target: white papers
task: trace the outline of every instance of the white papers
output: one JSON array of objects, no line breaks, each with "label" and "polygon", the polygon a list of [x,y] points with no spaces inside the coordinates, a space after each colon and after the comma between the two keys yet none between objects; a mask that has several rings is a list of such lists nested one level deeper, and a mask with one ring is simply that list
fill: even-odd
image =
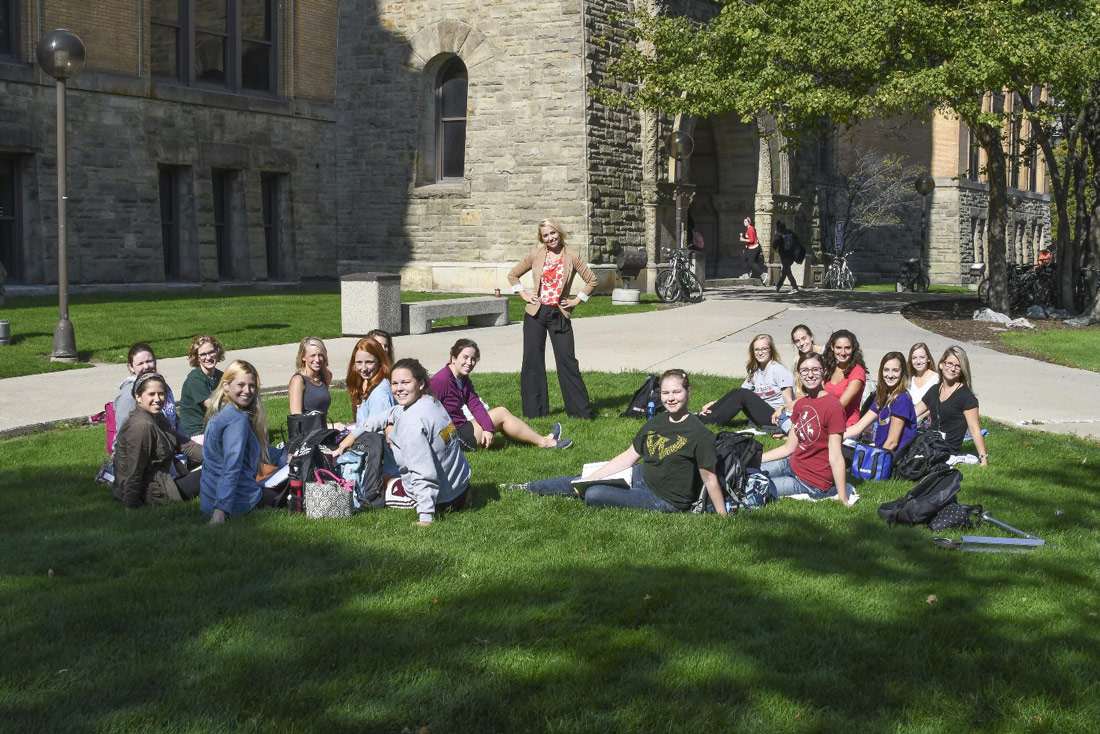
[{"label": "white papers", "polygon": [[[602,478],[593,480],[585,479],[576,479],[572,481],[573,486],[582,493],[590,486],[598,484],[620,487],[630,489],[633,472],[633,465],[625,469]],[[595,462],[586,464],[582,468],[582,477],[588,477],[609,462]]]}]

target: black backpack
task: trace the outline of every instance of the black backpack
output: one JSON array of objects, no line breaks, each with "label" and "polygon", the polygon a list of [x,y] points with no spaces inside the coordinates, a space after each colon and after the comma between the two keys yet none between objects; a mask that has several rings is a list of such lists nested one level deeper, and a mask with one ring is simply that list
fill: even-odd
[{"label": "black backpack", "polygon": [[660,399],[660,384],[658,375],[649,374],[643,383],[633,395],[627,407],[619,416],[623,417],[646,418],[647,407],[649,402],[654,402],[657,413],[665,410]]},{"label": "black backpack", "polygon": [[318,428],[307,433],[303,433],[288,442],[286,448],[290,479],[305,482],[315,481],[315,470],[323,469],[336,473],[333,459],[329,454],[322,452],[322,448],[335,449],[339,443],[340,430],[326,428]]},{"label": "black backpack", "polygon": [[944,464],[953,455],[953,451],[941,434],[934,429],[925,429],[918,432],[906,448],[894,456],[893,477],[916,481],[924,477],[935,468]]},{"label": "black backpack", "polygon": [[[722,431],[716,437],[716,462],[715,473],[724,496],[729,499],[734,507],[748,506],[744,490],[749,469],[759,469],[763,450],[762,444],[750,435],[736,433],[729,431]],[[704,485],[699,497],[691,508],[693,512],[704,512],[709,499]]]},{"label": "black backpack", "polygon": [[911,525],[927,524],[945,507],[955,502],[961,487],[962,475],[958,469],[944,465],[938,465],[901,498],[881,505],[878,510],[879,517],[891,527],[896,523]]}]

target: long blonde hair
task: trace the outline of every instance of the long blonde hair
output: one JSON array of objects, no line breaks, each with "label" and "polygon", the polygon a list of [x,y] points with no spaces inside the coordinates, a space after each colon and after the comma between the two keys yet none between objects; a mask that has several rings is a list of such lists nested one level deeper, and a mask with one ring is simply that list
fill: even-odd
[{"label": "long blonde hair", "polygon": [[248,415],[249,423],[261,446],[261,461],[269,464],[267,420],[260,393],[260,378],[256,369],[251,363],[241,360],[235,360],[228,365],[222,376],[221,381],[211,396],[204,422],[204,426],[231,401],[224,387],[231,383],[243,374],[249,374],[255,378],[255,392],[251,403],[248,408],[243,410],[234,404],[234,407]]}]

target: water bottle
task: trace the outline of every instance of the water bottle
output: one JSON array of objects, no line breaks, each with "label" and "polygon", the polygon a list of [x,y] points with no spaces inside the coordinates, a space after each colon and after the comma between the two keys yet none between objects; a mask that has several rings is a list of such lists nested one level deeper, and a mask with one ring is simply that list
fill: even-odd
[{"label": "water bottle", "polygon": [[296,462],[290,462],[288,475],[289,479],[288,510],[293,513],[304,513],[303,481],[300,475],[300,465]]},{"label": "water bottle", "polygon": [[647,404],[646,409],[646,415],[647,419],[653,418],[656,413],[656,406],[654,401],[650,400]]}]

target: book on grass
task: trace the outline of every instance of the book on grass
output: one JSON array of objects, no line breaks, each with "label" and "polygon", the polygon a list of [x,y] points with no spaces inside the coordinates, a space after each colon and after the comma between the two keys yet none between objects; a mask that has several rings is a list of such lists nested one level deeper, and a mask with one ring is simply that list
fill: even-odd
[{"label": "book on grass", "polygon": [[[632,466],[607,476],[596,479],[584,479],[580,478],[572,480],[572,484],[582,497],[589,487],[597,484],[618,487],[626,489],[630,489],[633,470]],[[582,469],[581,477],[588,477],[606,464],[607,462],[586,463]]]}]

